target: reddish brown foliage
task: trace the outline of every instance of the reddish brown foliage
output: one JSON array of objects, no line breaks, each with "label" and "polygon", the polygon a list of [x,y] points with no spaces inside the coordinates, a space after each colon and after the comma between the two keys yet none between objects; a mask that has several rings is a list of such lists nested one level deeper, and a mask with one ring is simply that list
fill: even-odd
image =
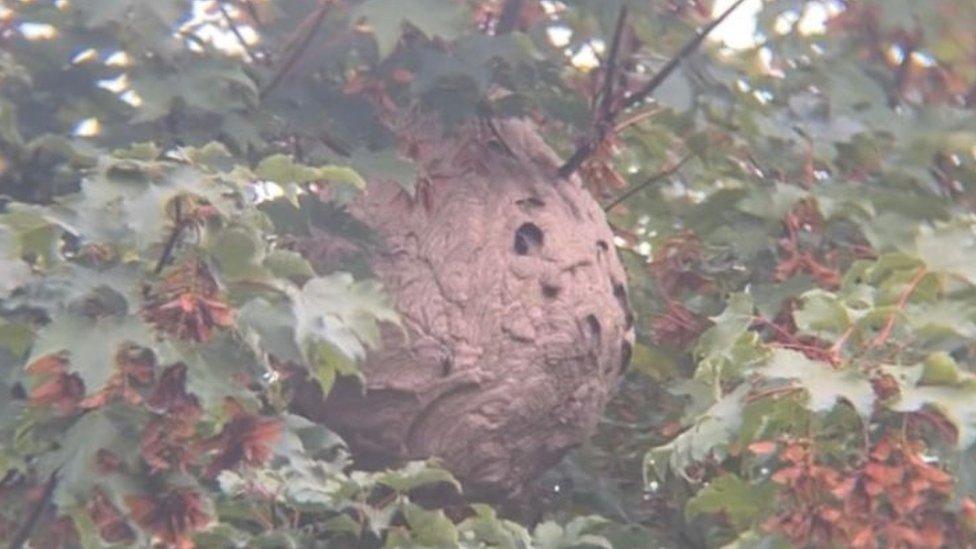
[{"label": "reddish brown foliage", "polygon": [[103,540],[109,543],[131,543],[135,537],[133,531],[117,508],[111,503],[101,490],[96,490],[94,498],[87,507],[88,512],[99,533]]},{"label": "reddish brown foliage", "polygon": [[[969,94],[976,89],[976,84],[963,77],[963,73],[971,73],[971,61],[958,60],[957,64],[970,66],[953,66],[940,62],[924,63],[913,54],[924,51],[938,44],[926,44],[921,27],[905,28],[885,28],[882,23],[883,11],[882,4],[864,3],[850,3],[841,13],[830,21],[831,29],[845,32],[854,42],[861,57],[888,70],[891,81],[889,103],[894,106],[903,101],[928,104],[941,104],[946,103],[969,106]],[[939,38],[952,41],[964,48],[973,46],[971,31],[964,24],[957,28],[945,28],[947,35]],[[938,5],[930,9],[946,12],[959,9],[951,5]],[[944,12],[947,21],[952,21],[953,14]],[[899,55],[892,55],[892,51],[898,51]]]},{"label": "reddish brown foliage", "polygon": [[28,373],[39,378],[39,381],[29,393],[29,405],[42,408],[53,407],[62,414],[70,414],[77,410],[84,397],[85,389],[82,379],[76,374],[66,372],[68,363],[64,356],[52,354],[39,358],[26,367]]},{"label": "reddish brown foliage", "polygon": [[773,481],[781,485],[781,510],[766,523],[766,527],[783,535],[798,546],[823,546],[911,548],[950,546],[967,546],[973,542],[973,530],[966,528],[966,515],[945,510],[952,487],[952,478],[940,468],[925,461],[922,456],[923,446],[919,443],[900,442],[884,437],[871,450],[866,461],[853,470],[819,463],[808,440],[789,441],[779,456],[784,466],[773,475]]},{"label": "reddish brown foliage", "polygon": [[225,328],[233,325],[233,312],[225,301],[219,295],[219,288],[206,266],[199,260],[191,260],[172,270],[157,287],[143,309],[146,320],[154,325],[160,330],[178,338],[201,342],[210,340],[215,328]]},{"label": "reddish brown foliage", "polygon": [[663,314],[657,316],[651,321],[652,339],[656,345],[668,345],[678,347],[684,347],[695,341],[700,334],[709,326],[708,320],[697,315],[681,304],[675,301],[669,301],[667,311]]},{"label": "reddish brown foliage", "polygon": [[218,435],[206,441],[203,446],[205,450],[217,452],[206,472],[207,477],[214,477],[222,470],[233,468],[243,463],[247,465],[261,465],[271,456],[272,446],[281,436],[283,426],[280,420],[276,418],[258,416],[247,412],[234,401],[228,400],[227,407],[232,418],[224,427]]},{"label": "reddish brown foliage", "polygon": [[100,407],[112,400],[118,398],[132,405],[142,404],[143,396],[137,389],[146,387],[153,379],[154,362],[152,353],[139,348],[126,348],[119,351],[115,357],[116,371],[102,389],[81,401],[79,407],[89,409]]},{"label": "reddish brown foliage", "polygon": [[75,547],[79,546],[78,539],[78,534],[73,521],[69,516],[59,516],[55,518],[52,513],[51,518],[43,521],[46,527],[42,529],[37,529],[31,537],[30,542],[30,547],[43,548],[56,548]]},{"label": "reddish brown foliage", "polygon": [[203,528],[210,520],[209,514],[205,513],[202,499],[198,493],[188,488],[172,488],[159,495],[130,496],[126,497],[126,503],[130,509],[132,518],[140,527],[149,532],[161,543],[183,549],[194,547],[190,537],[194,532]]},{"label": "reddish brown foliage", "polygon": [[97,451],[96,456],[96,468],[99,473],[105,475],[121,471],[124,464],[119,456],[113,452],[104,448]]},{"label": "reddish brown foliage", "polygon": [[810,274],[822,287],[831,289],[840,286],[841,277],[840,272],[833,266],[826,265],[824,260],[819,259],[816,253],[805,244],[802,234],[819,235],[823,229],[823,221],[815,203],[809,199],[799,203],[785,215],[783,222],[786,234],[778,243],[784,256],[777,265],[774,274],[776,280],[782,281],[802,273]]},{"label": "reddish brown foliage", "polygon": [[682,291],[697,292],[708,286],[709,282],[697,272],[702,259],[702,245],[700,239],[693,233],[689,231],[675,235],[659,246],[655,252],[649,267],[652,274],[662,295],[675,297]]},{"label": "reddish brown foliage", "polygon": [[143,432],[140,444],[140,454],[153,472],[173,469],[185,471],[187,467],[196,457],[193,444],[196,424],[202,412],[196,398],[186,392],[186,365],[177,364],[169,367],[163,372],[158,383],[146,401],[149,406],[160,413],[148,423]]},{"label": "reddish brown foliage", "polygon": [[158,411],[163,411],[197,405],[197,399],[186,391],[186,383],[187,367],[183,364],[174,364],[165,369],[153,391],[146,400],[147,405],[152,409]]},{"label": "reddish brown foliage", "polygon": [[594,152],[581,164],[579,171],[580,176],[586,183],[595,196],[610,196],[613,191],[627,187],[627,181],[614,167],[613,160],[620,150],[615,137],[611,136],[599,143]]},{"label": "reddish brown foliage", "polygon": [[154,418],[148,423],[143,431],[140,443],[140,454],[152,473],[173,469],[185,472],[197,455],[193,448],[196,423],[201,414],[200,407],[194,406],[172,408],[167,412]]}]

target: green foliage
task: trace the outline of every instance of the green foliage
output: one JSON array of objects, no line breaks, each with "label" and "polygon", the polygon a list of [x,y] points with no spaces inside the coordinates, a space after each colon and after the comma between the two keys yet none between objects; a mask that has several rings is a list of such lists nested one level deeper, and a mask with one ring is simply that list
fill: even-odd
[{"label": "green foliage", "polygon": [[[341,266],[301,256],[295,243],[310,236],[334,235],[364,254],[374,238],[344,210],[370,180],[396,186],[421,201],[426,178],[395,129],[403,117],[433,111],[446,125],[508,115],[533,117],[552,146],[566,156],[591,128],[604,73],[578,66],[592,47],[604,64],[619,7],[630,5],[621,64],[630,90],[663,64],[708,17],[691,2],[580,1],[526,5],[511,33],[493,34],[503,3],[472,0],[258,1],[195,6],[183,0],[5,2],[0,15],[0,462],[0,539],[10,540],[36,515],[32,546],[174,545],[280,547],[583,547],[852,545],[858,534],[899,546],[878,520],[961,546],[972,543],[976,469],[976,137],[973,5],[964,1],[764,2],[757,18],[763,41],[737,51],[706,42],[656,94],[617,119],[613,146],[592,156],[581,172],[595,196],[608,202],[621,182],[636,186],[690,154],[680,170],[615,206],[610,215],[630,272],[629,294],[638,319],[634,366],[593,439],[525,491],[536,522],[479,502],[445,507],[423,495],[459,487],[433,460],[386,471],[358,471],[341,437],[289,412],[294,383],[312,378],[326,393],[340,376],[363,380],[357,362],[399,323],[387,296],[352,252]],[[878,447],[893,436],[949,478],[945,502],[925,492],[925,515],[889,515],[893,499],[878,503],[859,532],[824,510],[820,540],[789,522],[804,513],[790,474],[824,484],[823,504],[878,457]],[[832,17],[824,29],[785,28],[826,6]],[[877,497],[895,498],[899,482]],[[565,45],[551,38],[569,30]]]}]

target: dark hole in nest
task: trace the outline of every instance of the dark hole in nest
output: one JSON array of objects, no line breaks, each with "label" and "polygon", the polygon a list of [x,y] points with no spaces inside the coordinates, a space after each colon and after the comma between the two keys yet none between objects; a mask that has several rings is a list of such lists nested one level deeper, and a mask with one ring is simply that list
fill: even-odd
[{"label": "dark hole in nest", "polygon": [[609,250],[609,246],[607,242],[603,240],[598,240],[597,243],[598,248],[604,252],[610,251]]},{"label": "dark hole in nest", "polygon": [[515,231],[514,246],[515,252],[519,255],[528,255],[530,251],[534,250],[541,247],[543,242],[543,234],[540,228],[536,225],[532,223],[524,223]]},{"label": "dark hole in nest", "polygon": [[624,341],[622,345],[621,355],[621,359],[620,368],[621,372],[625,372],[629,367],[632,358],[633,350],[632,345],[628,342]]},{"label": "dark hole in nest", "polygon": [[623,304],[627,304],[627,293],[626,289],[624,285],[620,283],[615,283],[613,287],[613,295]]},{"label": "dark hole in nest", "polygon": [[624,311],[626,328],[629,329],[633,326],[635,320],[634,315],[629,306],[629,301],[625,285],[621,283],[614,283],[613,288],[613,294]]},{"label": "dark hole in nest", "polygon": [[441,362],[441,371],[442,377],[447,377],[452,373],[453,367],[453,361],[448,357],[444,357]]},{"label": "dark hole in nest", "polygon": [[599,321],[595,315],[591,314],[585,317],[585,321],[590,335],[595,338],[599,339],[601,332],[601,326]]},{"label": "dark hole in nest", "polygon": [[561,290],[558,286],[549,284],[542,284],[542,293],[545,298],[550,299],[554,299],[558,297],[561,291]]}]

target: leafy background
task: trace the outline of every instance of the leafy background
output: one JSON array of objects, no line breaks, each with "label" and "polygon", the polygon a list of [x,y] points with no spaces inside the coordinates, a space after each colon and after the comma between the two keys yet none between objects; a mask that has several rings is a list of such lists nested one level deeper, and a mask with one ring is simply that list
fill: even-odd
[{"label": "leafy background", "polygon": [[[757,35],[733,48],[708,40],[648,99],[621,113],[609,131],[600,116],[601,89],[610,72],[621,100],[667,63],[719,7],[703,1],[250,0],[190,3],[182,0],[5,0],[0,9],[0,537],[16,547],[98,546],[579,547],[965,546],[976,543],[976,215],[976,36],[976,7],[966,0],[755,1]],[[640,333],[632,368],[594,438],[542,478],[520,506],[428,501],[424,491],[457,483],[433,461],[381,472],[356,471],[340,438],[288,411],[295,383],[318,383],[326,391],[338,376],[361,376],[355,363],[377,340],[377,325],[397,318],[362,260],[372,240],[342,209],[371,178],[420,192],[424,174],[398,153],[393,121],[410,108],[437,112],[448,127],[478,117],[530,116],[565,157],[599,127],[603,138],[579,169],[594,195],[605,202],[629,271]],[[623,5],[627,10],[616,72],[609,70],[610,43]],[[346,244],[304,257],[305,243],[326,232]]]}]

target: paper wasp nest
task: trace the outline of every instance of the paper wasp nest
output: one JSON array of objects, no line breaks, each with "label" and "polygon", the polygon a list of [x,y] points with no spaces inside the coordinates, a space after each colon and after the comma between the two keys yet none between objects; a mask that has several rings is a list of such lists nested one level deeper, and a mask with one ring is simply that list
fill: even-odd
[{"label": "paper wasp nest", "polygon": [[414,124],[404,149],[416,160],[421,176],[414,198],[394,184],[371,183],[366,196],[351,211],[381,236],[384,244],[370,262],[400,311],[406,334],[396,328],[384,332],[385,348],[372,353],[362,366],[367,380],[366,395],[357,384],[338,384],[325,403],[304,401],[303,412],[337,430],[349,443],[358,459],[378,466],[436,455],[463,483],[467,492],[485,496],[510,496],[590,434],[630,358],[634,336],[625,279],[603,211],[576,178],[561,181],[555,174],[559,161],[528,122],[498,120],[493,131],[486,123],[468,126],[445,138],[439,130]]}]

